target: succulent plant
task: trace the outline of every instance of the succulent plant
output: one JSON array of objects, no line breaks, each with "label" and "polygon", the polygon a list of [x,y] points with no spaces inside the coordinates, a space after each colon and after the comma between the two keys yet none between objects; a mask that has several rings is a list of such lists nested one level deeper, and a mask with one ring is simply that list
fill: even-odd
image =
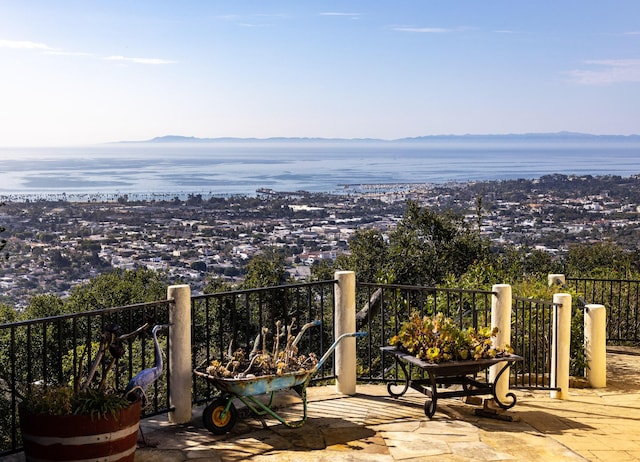
[{"label": "succulent plant", "polygon": [[498,328],[491,329],[487,327],[477,330],[473,328],[461,329],[450,319],[439,313],[431,317],[427,316],[421,317],[420,314],[414,312],[402,325],[397,335],[391,338],[390,345],[398,347],[424,361],[432,363],[461,360],[474,360],[500,357],[513,353],[512,348],[508,345],[502,348],[494,348],[492,339],[498,332]]}]

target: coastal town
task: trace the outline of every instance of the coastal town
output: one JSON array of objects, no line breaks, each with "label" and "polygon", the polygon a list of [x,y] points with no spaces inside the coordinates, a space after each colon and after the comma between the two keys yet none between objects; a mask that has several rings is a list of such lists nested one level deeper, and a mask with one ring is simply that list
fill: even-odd
[{"label": "coastal town", "polygon": [[123,195],[106,200],[95,197],[90,200],[76,201],[65,198],[23,198],[17,202],[5,199],[0,211],[0,225],[5,228],[6,256],[0,267],[0,302],[21,309],[36,294],[66,295],[71,288],[101,273],[117,268],[129,269],[143,267],[166,272],[172,280],[188,282],[196,292],[201,291],[208,280],[218,277],[231,282],[241,281],[247,264],[256,253],[269,246],[282,249],[286,257],[287,269],[294,280],[309,278],[311,266],[324,259],[331,259],[348,250],[349,239],[359,229],[375,228],[386,234],[401,219],[408,200],[438,211],[449,211],[465,217],[465,221],[495,245],[512,244],[545,251],[555,255],[565,252],[571,244],[610,240],[629,250],[637,250],[640,234],[640,176],[606,177],[551,175],[539,179],[437,184],[346,185],[343,194],[330,194],[260,190],[252,197],[208,197],[198,194],[162,200],[139,200]]}]

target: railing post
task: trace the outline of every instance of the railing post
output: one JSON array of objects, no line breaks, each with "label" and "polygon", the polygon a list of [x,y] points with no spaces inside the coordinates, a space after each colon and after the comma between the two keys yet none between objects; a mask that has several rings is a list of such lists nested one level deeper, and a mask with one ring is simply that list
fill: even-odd
[{"label": "railing post", "polygon": [[566,278],[564,274],[548,274],[548,285],[549,287],[558,286],[563,286],[566,282]]},{"label": "railing post", "polygon": [[[498,331],[497,336],[493,338],[493,346],[497,348],[501,348],[511,344],[511,322],[512,300],[512,289],[511,285],[505,284],[497,284],[492,287],[493,292],[492,299],[491,322],[491,329],[498,327]],[[490,381],[495,384],[495,394],[499,400],[505,401],[509,388],[510,371],[508,369],[501,375],[499,380],[495,383],[495,378],[504,365],[504,361],[491,367],[489,373]]]},{"label": "railing post", "polygon": [[[354,271],[337,271],[334,278],[338,280],[335,292],[335,338],[338,339],[341,334],[355,332],[356,326],[356,317],[355,295],[356,279]],[[356,393],[356,339],[350,337],[342,340],[336,347],[335,356],[336,391],[343,394],[352,395]]]},{"label": "railing post", "polygon": [[192,415],[192,360],[191,353],[192,349],[191,340],[191,293],[189,285],[174,285],[168,287],[167,298],[173,299],[174,303],[170,304],[169,319],[170,324],[169,333],[169,362],[171,369],[169,384],[170,393],[169,402],[173,410],[169,412],[169,421],[173,423],[187,423],[191,421]]},{"label": "railing post", "polygon": [[557,399],[564,399],[568,398],[569,382],[570,350],[571,334],[571,320],[572,298],[570,294],[561,293],[553,294],[553,303],[560,305],[554,310],[553,327],[553,337],[556,343],[552,340],[551,350],[552,354],[551,363],[551,385],[559,389],[550,391],[550,397]]},{"label": "railing post", "polygon": [[593,304],[585,305],[584,322],[584,343],[587,366],[585,375],[589,383],[592,388],[602,388],[606,387],[606,313],[604,305]]}]

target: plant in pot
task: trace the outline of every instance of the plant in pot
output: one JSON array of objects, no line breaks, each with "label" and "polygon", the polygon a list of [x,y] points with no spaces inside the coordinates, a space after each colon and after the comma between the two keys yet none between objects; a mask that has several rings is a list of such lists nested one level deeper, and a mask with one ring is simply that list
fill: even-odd
[{"label": "plant in pot", "polygon": [[[156,325],[152,330],[155,347],[155,367],[141,371],[131,380],[124,391],[108,385],[110,372],[118,359],[125,354],[124,341],[145,331],[151,324],[147,323],[129,334],[118,335],[119,328],[114,325],[107,327],[102,334],[96,355],[86,368],[78,367],[77,371],[87,370],[81,377],[78,371],[70,384],[55,385],[45,384],[32,384],[19,405],[20,424],[26,460],[51,461],[95,460],[116,461],[133,461],[136,448],[140,415],[146,387],[158,378],[162,370],[162,355],[157,338],[157,331],[164,326]],[[80,354],[81,364],[85,355]]]},{"label": "plant in pot", "polygon": [[440,313],[433,316],[422,316],[414,312],[402,325],[398,333],[390,339],[390,345],[395,346],[424,361],[431,363],[439,363],[448,361],[473,360],[502,357],[513,353],[512,347],[508,346],[498,348],[493,346],[492,338],[499,332],[497,327],[493,329],[486,327],[477,330],[473,328],[461,329],[449,318]]}]

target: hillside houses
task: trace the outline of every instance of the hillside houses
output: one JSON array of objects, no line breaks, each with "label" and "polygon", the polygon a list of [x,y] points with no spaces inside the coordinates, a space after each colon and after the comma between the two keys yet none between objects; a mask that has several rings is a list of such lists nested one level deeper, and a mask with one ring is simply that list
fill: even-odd
[{"label": "hillside houses", "polygon": [[402,218],[406,200],[411,199],[431,208],[452,211],[462,215],[469,225],[495,244],[513,244],[560,253],[573,243],[611,239],[629,248],[637,248],[640,235],[640,179],[575,179],[553,177],[534,181],[495,182],[443,185],[413,185],[405,191],[394,190],[386,198],[381,191],[345,195],[309,194],[293,198],[272,193],[265,197],[213,199],[190,205],[182,201],[129,203],[125,201],[80,203],[76,202],[44,201],[9,203],[0,208],[0,222],[7,230],[9,260],[3,264],[0,276],[1,300],[16,306],[24,306],[34,293],[66,294],[72,286],[113,268],[131,269],[142,266],[165,272],[177,280],[188,280],[196,292],[210,277],[222,277],[237,281],[250,259],[266,246],[278,247],[285,253],[289,274],[300,279],[308,277],[310,267],[318,261],[335,258],[348,250],[348,241],[358,229],[374,228],[386,233]]}]

